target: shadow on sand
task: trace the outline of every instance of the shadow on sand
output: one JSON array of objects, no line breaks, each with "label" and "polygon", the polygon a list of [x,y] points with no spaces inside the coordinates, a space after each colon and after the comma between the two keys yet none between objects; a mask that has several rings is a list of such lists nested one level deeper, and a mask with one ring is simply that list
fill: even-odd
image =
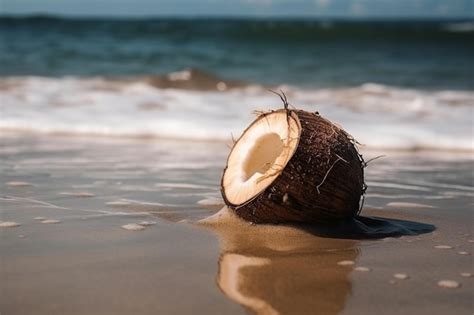
[{"label": "shadow on sand", "polygon": [[408,235],[416,235],[428,233],[436,230],[434,225],[412,221],[396,219],[392,219],[379,217],[358,216],[353,219],[333,225],[298,225],[297,227],[317,236],[325,237],[349,239],[376,239],[388,237],[396,237]]}]

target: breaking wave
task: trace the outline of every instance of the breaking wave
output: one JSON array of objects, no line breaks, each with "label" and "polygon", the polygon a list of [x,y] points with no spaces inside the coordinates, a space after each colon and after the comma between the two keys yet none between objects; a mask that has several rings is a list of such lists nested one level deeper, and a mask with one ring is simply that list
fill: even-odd
[{"label": "breaking wave", "polygon": [[[223,80],[213,75],[196,70],[188,69],[161,76],[123,77],[116,78],[96,77],[64,77],[58,78],[27,76],[23,77],[5,77],[0,79],[1,108],[0,131],[21,131],[25,132],[137,137],[161,137],[182,139],[217,140],[230,140],[231,134],[238,135],[252,119],[252,111],[274,109],[281,107],[280,101],[263,86]],[[371,83],[367,83],[356,87],[305,89],[287,85],[275,86],[269,88],[285,91],[292,105],[311,111],[318,111],[324,116],[340,124],[360,142],[370,147],[397,149],[429,149],[469,151],[473,149],[473,122],[474,92],[445,90],[439,91],[430,91],[400,88]]]}]

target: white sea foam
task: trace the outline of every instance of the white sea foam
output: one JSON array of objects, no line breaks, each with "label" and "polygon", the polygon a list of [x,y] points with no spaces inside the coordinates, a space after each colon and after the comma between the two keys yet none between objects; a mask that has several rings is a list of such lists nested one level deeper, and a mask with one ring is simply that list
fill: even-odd
[{"label": "white sea foam", "polygon": [[[222,91],[207,91],[157,88],[140,79],[132,81],[114,81],[101,78],[77,78],[11,77],[0,79],[2,118],[0,122],[0,130],[16,130],[49,133],[84,134],[98,134],[108,136],[149,136],[191,139],[229,139],[231,134],[237,135],[253,120],[252,111],[281,108],[280,101],[263,87],[250,86]],[[402,149],[427,148],[446,150],[473,150],[473,123],[474,91],[424,91],[398,88],[369,83],[357,87],[305,90],[288,86],[280,86],[287,94],[291,104],[310,111],[318,111],[323,115],[340,124],[362,143],[370,147]]]}]

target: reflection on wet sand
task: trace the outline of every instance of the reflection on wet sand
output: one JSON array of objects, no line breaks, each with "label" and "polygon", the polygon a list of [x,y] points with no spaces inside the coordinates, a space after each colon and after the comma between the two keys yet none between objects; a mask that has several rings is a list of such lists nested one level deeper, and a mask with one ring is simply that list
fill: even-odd
[{"label": "reflection on wet sand", "polygon": [[[218,266],[217,284],[224,294],[250,311],[256,314],[337,314],[344,309],[346,300],[351,293],[351,285],[350,274],[359,255],[359,240],[379,238],[390,236],[415,235],[431,232],[436,228],[432,225],[411,221],[383,218],[358,216],[352,220],[333,226],[312,226],[252,225],[239,219],[225,206],[222,210],[210,217],[199,221],[198,225],[205,227],[217,234],[220,244],[220,256]],[[367,267],[361,267],[357,270],[369,271]]]},{"label": "reflection on wet sand", "polygon": [[[256,227],[243,222],[238,222],[230,213],[221,211],[215,216],[200,222],[200,224],[213,230],[219,237],[221,250],[217,280],[218,286],[226,296],[242,305],[252,312],[258,314],[338,314],[344,307],[346,298],[350,295],[351,287],[349,276],[352,268],[345,266],[338,266],[338,262],[344,260],[354,260],[358,257],[357,241],[318,237],[297,228],[278,226],[262,226]],[[215,224],[224,220],[235,220],[230,224]]]},{"label": "reflection on wet sand", "polygon": [[[253,225],[240,219],[225,207],[213,215],[195,222],[198,226],[208,229],[217,235],[220,245],[217,278],[217,285],[227,297],[243,306],[249,311],[256,314],[338,314],[344,309],[346,301],[351,294],[352,285],[350,275],[353,269],[369,271],[369,268],[357,266],[356,261],[360,253],[359,243],[364,239],[371,239],[428,233],[436,229],[433,225],[412,221],[388,218],[359,216],[351,220],[331,226],[317,226]],[[196,216],[184,221],[160,211],[149,212],[167,221],[192,223]],[[368,214],[378,214],[369,209]]]}]

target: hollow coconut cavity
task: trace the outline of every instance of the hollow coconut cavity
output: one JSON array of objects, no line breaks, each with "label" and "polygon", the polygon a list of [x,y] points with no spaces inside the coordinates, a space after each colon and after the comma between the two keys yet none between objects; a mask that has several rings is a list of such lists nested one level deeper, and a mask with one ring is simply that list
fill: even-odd
[{"label": "hollow coconut cavity", "polygon": [[284,109],[262,114],[247,128],[236,142],[230,153],[221,183],[221,190],[225,203],[241,217],[254,223],[311,222],[323,222],[351,217],[357,214],[364,189],[363,172],[363,161],[356,149],[352,139],[346,132],[319,115],[305,111]]},{"label": "hollow coconut cavity", "polygon": [[267,188],[275,179],[278,175],[280,170],[286,165],[295,152],[300,129],[296,120],[292,117],[287,120],[287,116],[285,112],[276,112],[270,115],[266,115],[263,119],[258,119],[246,130],[242,136],[236,143],[228,159],[227,169],[224,174],[223,181],[223,187],[225,187],[226,197],[227,201],[234,205],[240,205],[252,199]]}]

